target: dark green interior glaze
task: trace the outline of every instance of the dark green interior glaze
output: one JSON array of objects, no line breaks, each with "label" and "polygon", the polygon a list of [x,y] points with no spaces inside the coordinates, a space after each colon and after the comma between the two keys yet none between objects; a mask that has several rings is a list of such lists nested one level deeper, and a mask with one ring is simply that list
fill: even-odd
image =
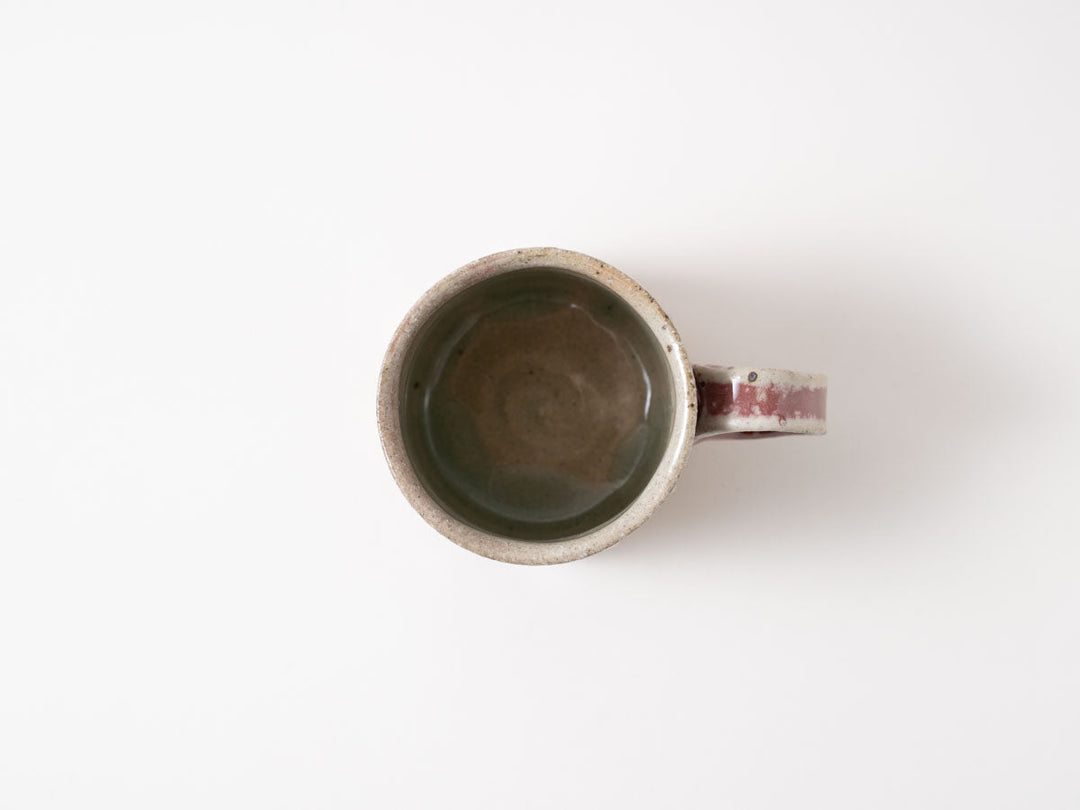
[{"label": "dark green interior glaze", "polygon": [[485,532],[509,538],[539,541],[556,540],[590,532],[619,515],[646,488],[662,457],[672,429],[672,382],[665,350],[638,314],[608,287],[581,275],[550,267],[506,272],[473,285],[444,304],[415,337],[403,368],[401,418],[406,450],[421,481],[433,498],[461,521]]}]

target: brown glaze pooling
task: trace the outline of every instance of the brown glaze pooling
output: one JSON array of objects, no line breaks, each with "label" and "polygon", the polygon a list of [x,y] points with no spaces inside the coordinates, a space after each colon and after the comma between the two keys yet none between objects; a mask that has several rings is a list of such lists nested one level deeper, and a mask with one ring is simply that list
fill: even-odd
[{"label": "brown glaze pooling", "polygon": [[446,369],[449,393],[466,407],[473,419],[488,458],[496,465],[535,466],[599,485],[611,478],[615,456],[640,423],[646,411],[648,389],[636,359],[617,334],[596,321],[584,308],[575,303],[514,318],[491,318],[479,323],[462,342],[461,355]]},{"label": "brown glaze pooling", "polygon": [[407,371],[403,421],[407,448],[427,490],[463,521],[498,535],[538,540],[560,539],[593,529],[618,515],[648,483],[664,450],[671,425],[671,382],[662,347],[633,309],[604,286],[578,275],[550,269],[530,269],[502,275],[475,286],[447,304],[417,341]]}]

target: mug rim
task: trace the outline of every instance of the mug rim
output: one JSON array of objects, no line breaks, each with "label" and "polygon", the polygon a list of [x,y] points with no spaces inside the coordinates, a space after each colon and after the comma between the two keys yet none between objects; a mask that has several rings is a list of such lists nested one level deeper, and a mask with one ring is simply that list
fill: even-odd
[{"label": "mug rim", "polygon": [[[578,252],[552,247],[536,247],[502,251],[470,262],[437,282],[412,306],[393,335],[383,360],[377,392],[377,418],[382,448],[393,477],[411,506],[437,531],[464,548],[490,559],[517,564],[554,564],[580,559],[610,547],[642,524],[671,491],[685,463],[693,443],[698,405],[693,369],[674,324],[651,295],[632,278],[600,260]],[[400,419],[402,370],[414,338],[443,304],[465,289],[485,279],[527,268],[553,268],[583,275],[611,290],[636,311],[665,352],[672,381],[672,427],[664,453],[647,485],[623,512],[591,531],[560,540],[524,540],[495,535],[472,526],[454,517],[431,496],[415,471],[406,450]]]}]

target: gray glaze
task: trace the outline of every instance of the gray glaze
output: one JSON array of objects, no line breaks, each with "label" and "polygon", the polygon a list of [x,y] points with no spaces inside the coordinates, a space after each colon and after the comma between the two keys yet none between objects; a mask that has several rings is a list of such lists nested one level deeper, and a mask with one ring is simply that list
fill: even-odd
[{"label": "gray glaze", "polygon": [[402,369],[401,425],[408,456],[427,492],[457,519],[490,534],[523,540],[558,540],[593,530],[616,517],[643,492],[661,460],[672,429],[672,376],[663,347],[638,313],[611,289],[586,276],[553,268],[529,268],[488,278],[458,293],[438,309],[413,341]]}]

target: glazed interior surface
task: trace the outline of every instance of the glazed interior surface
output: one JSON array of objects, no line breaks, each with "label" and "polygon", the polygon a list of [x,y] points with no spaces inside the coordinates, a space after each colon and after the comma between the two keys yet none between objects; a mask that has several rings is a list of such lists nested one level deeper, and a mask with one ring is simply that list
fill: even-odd
[{"label": "glazed interior surface", "polygon": [[442,306],[413,340],[403,369],[401,419],[406,452],[430,496],[461,521],[488,533],[522,540],[551,541],[592,531],[620,514],[647,486],[664,454],[672,429],[672,381],[663,346],[632,307],[603,285],[579,274],[550,267],[501,273],[467,288]]}]

